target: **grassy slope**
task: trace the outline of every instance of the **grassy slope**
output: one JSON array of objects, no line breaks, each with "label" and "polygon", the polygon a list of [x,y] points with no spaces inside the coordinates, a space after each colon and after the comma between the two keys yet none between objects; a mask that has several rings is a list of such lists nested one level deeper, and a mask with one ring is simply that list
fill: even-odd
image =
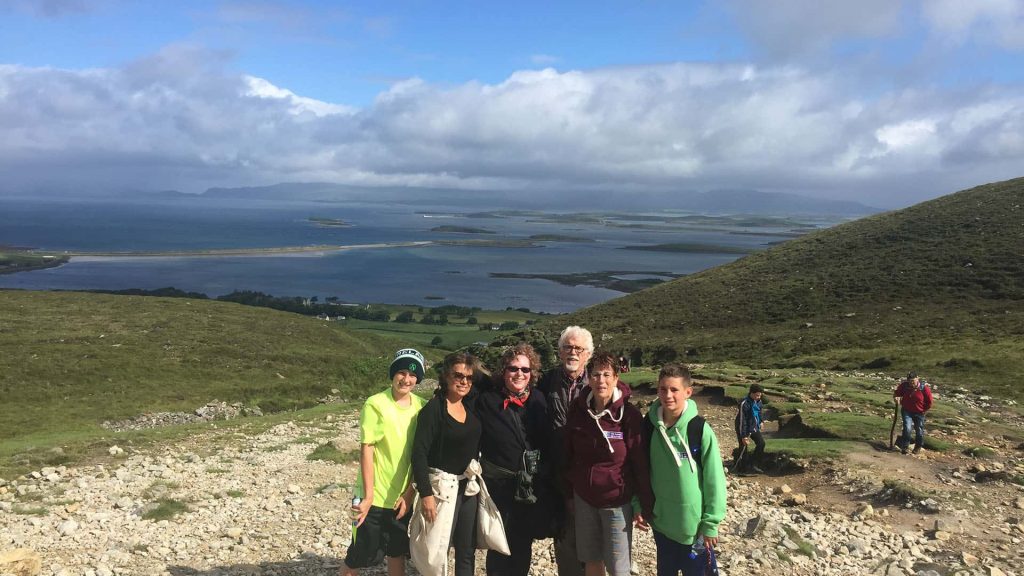
[{"label": "grassy slope", "polygon": [[892,371],[917,368],[936,380],[962,383],[991,392],[1019,398],[1016,382],[1024,371],[1024,178],[974,188],[901,210],[834,227],[733,262],[560,318],[557,328],[573,322],[589,327],[609,349],[639,349],[645,362],[679,358],[691,362],[730,360],[758,365],[804,365],[856,367],[878,357],[888,357]]},{"label": "grassy slope", "polygon": [[275,410],[308,405],[337,387],[348,398],[382,385],[381,376],[396,344],[369,334],[352,335],[335,325],[299,315],[214,301],[74,293],[0,291],[0,426],[0,439],[37,438],[93,429],[104,420],[130,418],[144,411],[189,411],[210,400],[239,401]]}]

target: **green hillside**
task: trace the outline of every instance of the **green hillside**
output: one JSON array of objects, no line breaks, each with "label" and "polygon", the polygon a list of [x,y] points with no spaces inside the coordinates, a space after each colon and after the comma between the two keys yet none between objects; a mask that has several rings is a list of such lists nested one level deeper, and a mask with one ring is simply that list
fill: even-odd
[{"label": "green hillside", "polygon": [[631,351],[636,362],[657,363],[677,359],[689,362],[726,361],[763,365],[885,369],[894,372],[914,368],[939,381],[943,380],[1018,397],[1017,384],[1024,371],[1024,178],[981,186],[907,208],[823,230],[733,262],[559,318],[554,329],[573,322],[590,328],[603,347]]},{"label": "green hillside", "polygon": [[344,398],[362,397],[368,390],[385,385],[387,364],[396,344],[374,335],[349,333],[336,325],[299,315],[217,301],[57,292],[0,291],[0,443],[41,441],[78,431],[97,430],[103,420],[126,419],[144,412],[192,410],[212,400],[239,401],[271,411],[309,406],[336,387]]}]

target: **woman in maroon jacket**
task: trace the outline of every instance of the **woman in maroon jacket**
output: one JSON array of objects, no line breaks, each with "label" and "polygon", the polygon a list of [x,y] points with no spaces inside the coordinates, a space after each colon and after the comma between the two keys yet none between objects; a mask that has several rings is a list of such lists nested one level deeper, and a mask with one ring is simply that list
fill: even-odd
[{"label": "woman in maroon jacket", "polygon": [[[567,418],[565,440],[566,485],[573,498],[579,559],[585,563],[587,576],[603,576],[606,570],[612,576],[628,576],[630,571],[630,549],[633,523],[645,530],[653,507],[653,495],[649,478],[648,455],[643,448],[643,417],[640,411],[629,403],[630,388],[618,380],[618,364],[615,357],[606,352],[598,352],[588,366],[590,388],[571,404]],[[632,501],[635,495],[639,500],[641,511],[634,511]]]}]

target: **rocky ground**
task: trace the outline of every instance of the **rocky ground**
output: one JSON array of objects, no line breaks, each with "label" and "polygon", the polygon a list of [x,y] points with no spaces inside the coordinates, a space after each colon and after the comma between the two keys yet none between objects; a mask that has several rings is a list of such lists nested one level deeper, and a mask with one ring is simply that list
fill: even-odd
[{"label": "rocky ground", "polygon": [[[112,449],[108,462],[44,469],[16,479],[0,480],[0,574],[89,575],[336,575],[350,537],[347,504],[356,470],[354,461],[342,464],[306,459],[317,446],[330,441],[344,453],[357,448],[356,412],[305,422],[288,422],[259,433],[246,433],[244,428],[211,429],[190,438],[143,451]],[[1021,471],[1020,450],[999,445],[996,458],[981,464],[957,453],[904,456],[894,452],[867,449],[850,455],[844,463],[812,464],[799,474],[729,477],[729,514],[722,528],[719,560],[722,574],[845,575],[990,575],[1023,573],[1024,492],[997,471]],[[723,453],[732,449],[731,422],[734,408],[701,403],[701,408],[723,441]],[[654,574],[654,545],[649,533],[636,536],[635,565],[638,574]],[[555,574],[551,541],[536,543],[533,575]],[[896,478],[922,488],[922,495],[895,494],[883,486],[885,478]],[[383,567],[363,573],[385,574]]]}]

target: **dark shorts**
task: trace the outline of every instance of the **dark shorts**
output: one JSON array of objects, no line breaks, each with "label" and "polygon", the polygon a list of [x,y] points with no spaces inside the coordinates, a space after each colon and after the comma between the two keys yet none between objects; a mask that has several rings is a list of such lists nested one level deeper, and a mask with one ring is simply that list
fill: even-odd
[{"label": "dark shorts", "polygon": [[350,568],[364,568],[380,564],[386,557],[405,557],[409,554],[408,525],[410,512],[400,519],[396,519],[394,510],[371,506],[363,523],[356,531],[345,558],[345,564]]}]

